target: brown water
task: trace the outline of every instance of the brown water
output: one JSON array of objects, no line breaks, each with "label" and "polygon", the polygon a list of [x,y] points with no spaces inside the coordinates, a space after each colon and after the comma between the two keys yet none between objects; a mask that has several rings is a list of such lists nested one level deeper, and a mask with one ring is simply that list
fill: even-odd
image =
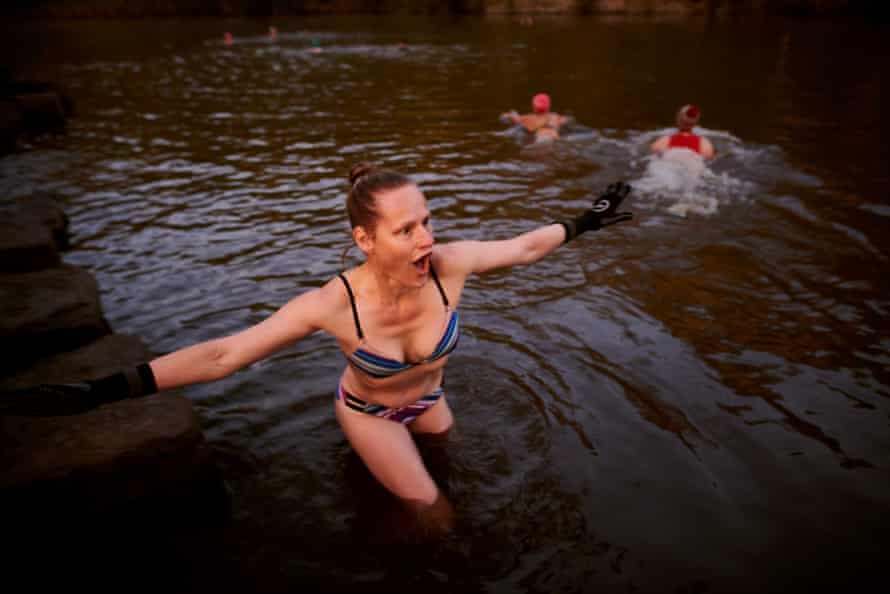
[{"label": "brown water", "polygon": [[[348,237],[343,206],[346,172],[356,160],[368,159],[400,169],[417,179],[433,209],[438,241],[503,238],[579,212],[606,183],[623,178],[633,184],[635,221],[584,237],[535,265],[470,280],[462,304],[464,333],[448,367],[446,389],[458,423],[447,447],[429,447],[428,461],[460,515],[456,534],[440,543],[405,545],[405,526],[350,452],[333,416],[332,397],[344,361],[332,340],[317,335],[218,384],[188,388],[231,491],[231,515],[224,525],[182,530],[171,549],[135,563],[134,581],[154,578],[164,591],[252,591],[443,592],[733,592],[844,589],[876,576],[890,540],[890,346],[888,150],[887,26],[776,20],[723,23],[541,18],[534,27],[485,19],[332,18],[279,20],[277,41],[264,37],[268,22],[200,20],[7,25],[3,39],[16,47],[15,73],[58,80],[68,87],[79,111],[65,138],[36,140],[26,151],[0,159],[0,194],[9,199],[52,190],[63,197],[75,238],[66,259],[96,274],[107,316],[116,331],[138,334],[158,353],[240,330],[338,272]],[[691,100],[703,106],[702,129],[721,155],[698,177],[647,156],[645,145],[670,125],[675,107]],[[528,145],[497,116],[543,90],[552,94],[555,109],[577,118],[565,139],[547,151]],[[221,43],[226,29],[236,36],[231,47]]]}]

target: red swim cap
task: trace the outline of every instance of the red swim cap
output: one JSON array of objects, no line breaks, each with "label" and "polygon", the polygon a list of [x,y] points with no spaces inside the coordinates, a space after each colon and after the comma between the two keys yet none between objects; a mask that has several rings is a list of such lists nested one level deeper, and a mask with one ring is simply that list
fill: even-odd
[{"label": "red swim cap", "polygon": [[681,107],[677,114],[677,127],[683,130],[691,130],[698,122],[701,115],[700,109],[696,105],[688,104]]},{"label": "red swim cap", "polygon": [[551,102],[549,95],[545,93],[539,93],[534,96],[532,100],[532,104],[533,108],[536,113],[545,113],[550,110]]}]

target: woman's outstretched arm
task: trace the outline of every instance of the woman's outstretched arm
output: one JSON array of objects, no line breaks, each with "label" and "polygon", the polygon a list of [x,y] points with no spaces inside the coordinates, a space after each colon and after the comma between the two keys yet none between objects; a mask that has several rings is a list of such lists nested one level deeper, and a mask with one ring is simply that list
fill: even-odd
[{"label": "woman's outstretched arm", "polygon": [[622,181],[609,186],[597,199],[592,207],[576,218],[556,222],[519,235],[510,239],[491,241],[464,241],[447,244],[441,249],[450,268],[457,269],[467,275],[517,265],[534,263],[551,253],[561,245],[587,231],[596,230],[615,223],[631,219],[633,214],[626,212],[617,212],[617,208],[632,189]]},{"label": "woman's outstretched arm", "polygon": [[324,287],[309,291],[293,299],[265,320],[236,334],[196,344],[173,352],[153,360],[149,363],[159,390],[221,379],[319,330],[331,307],[330,284]]},{"label": "woman's outstretched arm", "polygon": [[337,291],[332,281],[320,288],[311,290],[293,299],[265,320],[236,334],[195,344],[106,377],[68,384],[46,384],[30,389],[51,397],[56,397],[75,402],[74,409],[78,412],[117,400],[147,396],[162,390],[220,379],[265,357],[320,329],[329,329],[336,309],[343,306],[342,291]]}]

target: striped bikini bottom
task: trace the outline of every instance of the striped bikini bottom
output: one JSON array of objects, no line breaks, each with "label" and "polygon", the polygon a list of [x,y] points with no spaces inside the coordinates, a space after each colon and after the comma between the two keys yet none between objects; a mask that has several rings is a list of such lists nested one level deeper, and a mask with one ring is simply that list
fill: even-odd
[{"label": "striped bikini bottom", "polygon": [[414,403],[401,407],[392,408],[381,405],[369,403],[345,391],[341,383],[337,389],[335,397],[338,400],[342,398],[346,406],[355,411],[387,419],[407,425],[415,420],[438,401],[443,396],[443,390],[439,388],[430,394],[424,396]]}]

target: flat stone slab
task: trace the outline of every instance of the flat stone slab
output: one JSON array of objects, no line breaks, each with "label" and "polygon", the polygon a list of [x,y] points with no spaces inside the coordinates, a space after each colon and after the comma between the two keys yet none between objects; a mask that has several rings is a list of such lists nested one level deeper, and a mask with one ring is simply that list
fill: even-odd
[{"label": "flat stone slab", "polygon": [[153,356],[140,337],[117,333],[107,335],[74,350],[39,359],[12,373],[0,377],[0,390],[4,391],[25,389],[29,387],[47,383],[68,383],[103,377],[150,360]]},{"label": "flat stone slab", "polygon": [[4,355],[0,370],[5,371],[22,367],[28,362],[46,355],[75,349],[111,332],[103,315],[96,281],[90,273],[79,268],[64,264],[58,267],[28,273],[0,275],[0,342]]},{"label": "flat stone slab", "polygon": [[[0,490],[16,487],[45,488],[52,486],[111,501],[122,493],[146,493],[169,489],[158,482],[178,481],[188,476],[198,448],[204,441],[193,406],[184,396],[173,394],[157,394],[148,397],[118,401],[79,415],[52,417],[20,417],[12,415],[0,415],[0,441],[2,448],[0,455]],[[142,475],[147,468],[151,469],[151,477]]]},{"label": "flat stone slab", "polygon": [[[64,391],[40,389],[40,384],[61,384],[80,383],[86,380],[97,379],[130,368],[149,360],[153,357],[139,337],[112,333],[75,350],[36,360],[23,368],[0,378],[0,415],[10,415],[38,417],[73,415],[87,412],[95,408],[94,404],[83,398],[77,390]],[[121,393],[120,398],[128,396]]]},{"label": "flat stone slab", "polygon": [[[109,540],[124,543],[132,539],[136,542],[151,531],[170,532],[203,516],[222,518],[227,511],[227,493],[212,452],[203,435],[192,404],[181,395],[165,393],[105,405],[77,416],[32,418],[0,415],[0,517],[6,535],[21,543],[35,535],[34,530],[52,540],[55,529],[66,533],[68,524],[84,538],[83,546],[89,546],[90,535],[118,530],[119,536]],[[33,552],[52,566],[78,552],[59,550],[49,553],[56,543],[36,542]]]},{"label": "flat stone slab", "polygon": [[[154,481],[185,480],[190,463],[203,464],[203,454],[197,452],[204,443],[198,420],[190,401],[173,391],[135,399],[125,399],[68,416],[61,416],[67,411],[54,409],[52,401],[41,402],[37,409],[24,407],[29,416],[19,415],[15,406],[0,406],[0,490],[12,488],[73,490],[80,496],[96,497],[94,479],[106,487],[109,482],[115,485],[104,497],[111,497],[122,488],[116,481],[126,481],[126,492],[148,494],[164,487]],[[112,333],[78,349],[39,360],[16,373],[0,379],[1,400],[11,394],[6,390],[18,390],[14,395],[28,405],[29,386],[82,381],[107,375],[149,360],[152,356],[139,337]],[[140,476],[147,466],[151,468],[151,482]]]},{"label": "flat stone slab", "polygon": [[[85,414],[68,417],[26,418],[0,415],[0,524],[9,543],[5,557],[9,575],[23,577],[29,584],[59,581],[59,585],[89,582],[91,590],[113,591],[135,575],[139,581],[159,570],[155,564],[178,563],[171,538],[180,531],[223,524],[229,513],[227,492],[212,451],[202,435],[192,404],[180,395],[165,393],[105,405]],[[152,590],[163,590],[163,583]]]},{"label": "flat stone slab", "polygon": [[0,208],[0,273],[36,271],[48,267],[58,266],[61,262],[59,252],[69,248],[69,220],[57,201],[50,196],[36,196],[14,202]]},{"label": "flat stone slab", "polygon": [[18,201],[0,208],[0,273],[8,273],[27,272],[60,265],[61,261],[59,252],[69,248],[68,218],[55,200],[47,195]]},{"label": "flat stone slab", "polygon": [[[0,414],[0,517],[8,536],[26,538],[40,525],[50,532],[72,522],[88,531],[118,526],[126,537],[138,539],[147,529],[171,530],[201,515],[226,513],[227,495],[212,453],[202,433],[197,415],[190,401],[178,393],[166,392],[141,398],[124,400],[101,406],[83,414],[52,417],[23,417]],[[47,543],[35,543],[41,556],[47,552]]]},{"label": "flat stone slab", "polygon": [[7,213],[0,212],[0,272],[4,273],[27,272],[60,265],[61,260],[57,246],[51,231],[41,222],[33,217],[7,216]]}]

